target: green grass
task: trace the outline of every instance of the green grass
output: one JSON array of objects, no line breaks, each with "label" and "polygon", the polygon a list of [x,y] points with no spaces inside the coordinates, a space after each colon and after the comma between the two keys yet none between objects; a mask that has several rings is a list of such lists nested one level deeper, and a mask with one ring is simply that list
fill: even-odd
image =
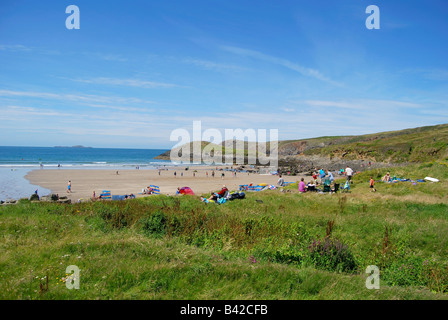
[{"label": "green grass", "polygon": [[[84,203],[71,205],[21,202],[17,206],[0,207],[0,299],[9,299],[448,299],[448,200],[446,194],[448,176],[445,163],[433,163],[399,168],[391,174],[411,178],[429,173],[442,181],[436,184],[426,183],[415,186],[408,182],[393,184],[377,183],[378,193],[369,193],[368,182],[370,175],[385,175],[382,171],[375,170],[356,175],[351,193],[334,195],[322,194],[298,194],[291,185],[292,192],[267,191],[258,193],[248,193],[246,198],[219,205],[201,203],[198,197],[178,197],[154,196],[129,201]],[[68,290],[61,278],[65,277],[65,267],[76,264],[81,270],[81,290]],[[378,265],[381,273],[381,290],[368,290],[365,286],[367,265]],[[50,279],[46,288],[46,276]]]}]

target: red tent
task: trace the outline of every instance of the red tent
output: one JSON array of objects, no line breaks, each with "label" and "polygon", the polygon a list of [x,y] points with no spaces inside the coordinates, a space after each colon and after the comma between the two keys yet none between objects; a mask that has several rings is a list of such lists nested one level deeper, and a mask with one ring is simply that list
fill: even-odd
[{"label": "red tent", "polygon": [[188,187],[183,187],[179,190],[180,194],[183,194],[194,195],[194,193],[192,189]]}]

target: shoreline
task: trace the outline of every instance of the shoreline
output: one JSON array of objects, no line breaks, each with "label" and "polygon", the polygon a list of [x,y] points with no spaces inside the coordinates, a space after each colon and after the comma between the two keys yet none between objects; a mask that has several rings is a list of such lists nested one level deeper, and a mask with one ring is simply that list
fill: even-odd
[{"label": "shoreline", "polygon": [[[239,190],[239,185],[265,183],[277,186],[278,175],[238,172],[234,178],[232,171],[224,171],[231,166],[190,166],[189,171],[185,170],[186,166],[180,167],[167,166],[159,171],[158,169],[144,170],[118,170],[118,175],[116,174],[117,170],[103,169],[75,169],[43,170],[37,169],[29,172],[24,176],[30,183],[47,189],[60,196],[66,196],[74,202],[80,199],[88,199],[92,197],[94,190],[97,197],[101,194],[102,190],[109,190],[114,195],[128,195],[132,193],[137,197],[148,196],[139,194],[145,188],[150,185],[156,185],[160,187],[160,193],[166,195],[175,195],[178,187],[190,187],[196,195],[207,194],[220,190],[224,184],[230,191]],[[295,182],[299,181],[301,176],[284,176],[286,182]],[[70,179],[72,186],[72,192],[67,194],[67,184]],[[214,169],[215,176],[211,177]],[[224,172],[224,179],[220,176]]]}]

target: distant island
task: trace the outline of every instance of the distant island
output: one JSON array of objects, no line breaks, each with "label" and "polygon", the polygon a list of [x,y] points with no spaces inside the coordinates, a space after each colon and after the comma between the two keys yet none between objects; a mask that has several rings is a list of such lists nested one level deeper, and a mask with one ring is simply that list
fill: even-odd
[{"label": "distant island", "polygon": [[80,145],[77,145],[73,146],[69,147],[71,146],[55,146],[55,148],[93,148],[91,147],[87,147]]}]

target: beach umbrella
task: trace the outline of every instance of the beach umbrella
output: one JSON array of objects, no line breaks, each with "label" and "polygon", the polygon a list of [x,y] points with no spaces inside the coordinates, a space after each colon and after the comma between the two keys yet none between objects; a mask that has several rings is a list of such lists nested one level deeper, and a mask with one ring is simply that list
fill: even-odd
[{"label": "beach umbrella", "polygon": [[194,195],[194,193],[192,189],[188,187],[183,187],[178,191],[182,194]]}]

